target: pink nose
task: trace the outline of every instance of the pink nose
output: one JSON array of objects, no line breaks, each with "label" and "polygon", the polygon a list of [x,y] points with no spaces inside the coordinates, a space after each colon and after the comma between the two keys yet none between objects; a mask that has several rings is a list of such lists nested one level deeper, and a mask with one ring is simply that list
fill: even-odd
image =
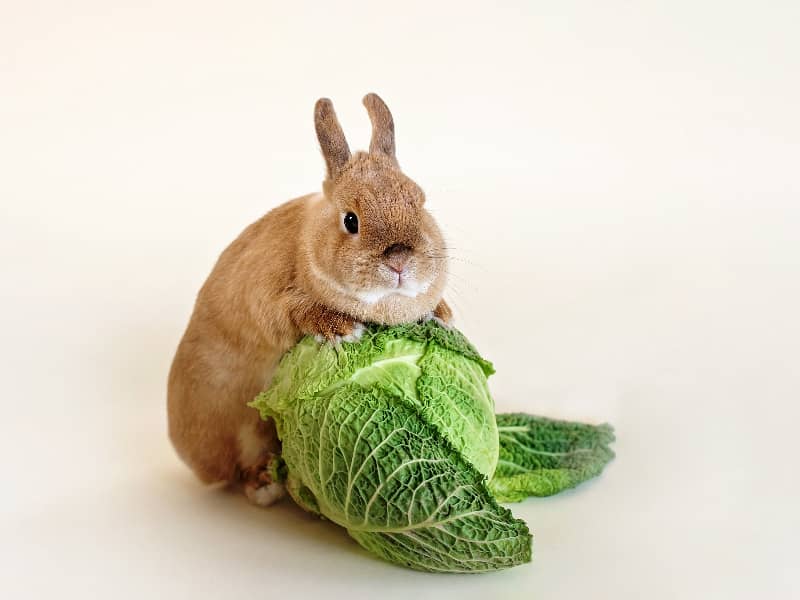
[{"label": "pink nose", "polygon": [[407,263],[407,258],[399,256],[394,256],[386,260],[387,266],[393,271],[399,274],[402,273]]},{"label": "pink nose", "polygon": [[384,251],[385,262],[387,266],[395,272],[401,274],[408,262],[410,256],[411,250],[409,247],[401,244],[393,244]]}]

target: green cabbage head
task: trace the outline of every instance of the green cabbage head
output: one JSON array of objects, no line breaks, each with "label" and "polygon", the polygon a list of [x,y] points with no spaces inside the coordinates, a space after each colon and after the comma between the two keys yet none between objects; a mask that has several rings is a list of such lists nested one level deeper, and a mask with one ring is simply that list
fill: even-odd
[{"label": "green cabbage head", "polygon": [[253,402],[264,418],[274,418],[282,445],[282,456],[288,468],[287,489],[298,504],[341,525],[363,547],[390,561],[421,570],[475,572],[508,567],[531,560],[531,536],[525,523],[497,504],[486,484],[497,466],[499,445],[493,402],[485,380],[493,370],[460,333],[432,322],[387,328],[370,327],[359,342],[332,345],[305,338],[283,358],[273,378],[272,386]]},{"label": "green cabbage head", "polygon": [[527,525],[497,503],[554,494],[600,473],[613,454],[607,445],[614,439],[611,427],[556,421],[524,414],[497,414],[486,383],[493,369],[458,331],[430,322],[388,327],[370,326],[358,342],[333,345],[305,338],[284,356],[275,373],[270,387],[251,403],[265,419],[274,418],[281,441],[287,489],[299,505],[340,525],[363,547],[387,560],[420,570],[442,572],[481,572],[502,569],[531,560],[531,538]]}]

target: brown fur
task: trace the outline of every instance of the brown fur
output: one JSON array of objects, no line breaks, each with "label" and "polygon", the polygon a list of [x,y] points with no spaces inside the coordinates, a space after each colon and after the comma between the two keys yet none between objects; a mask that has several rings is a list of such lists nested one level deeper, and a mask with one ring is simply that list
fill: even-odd
[{"label": "brown fur", "polygon": [[[264,423],[246,403],[267,386],[278,359],[305,334],[323,335],[331,340],[352,333],[357,322],[397,323],[415,321],[431,314],[448,322],[452,313],[441,298],[446,276],[446,255],[442,237],[432,217],[424,209],[424,193],[399,170],[394,154],[394,131],[390,112],[378,97],[371,94],[364,99],[374,125],[371,152],[351,155],[329,100],[321,99],[315,107],[315,122],[328,173],[322,194],[312,194],[286,202],[248,227],[223,253],[199,293],[190,321],[175,355],[168,382],[169,435],[178,453],[203,482],[238,482],[253,488],[269,483],[266,468],[272,455],[280,450],[273,423]],[[379,290],[392,290],[401,267],[406,276],[430,283],[414,297],[390,293],[382,297],[361,297]],[[341,224],[344,213],[355,212],[359,220],[359,233],[350,235]]]}]

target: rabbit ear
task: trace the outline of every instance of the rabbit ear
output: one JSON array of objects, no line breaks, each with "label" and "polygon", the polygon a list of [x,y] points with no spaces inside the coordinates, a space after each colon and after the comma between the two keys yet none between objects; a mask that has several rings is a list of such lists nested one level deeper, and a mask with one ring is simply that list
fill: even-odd
[{"label": "rabbit ear", "polygon": [[315,104],[315,126],[318,139],[327,168],[328,178],[332,180],[338,176],[349,159],[351,155],[345,136],[336,116],[332,102],[326,98],[321,98]]},{"label": "rabbit ear", "polygon": [[395,144],[394,123],[391,113],[386,105],[380,97],[374,93],[369,93],[363,99],[363,103],[367,110],[373,127],[372,136],[370,144],[370,153],[381,153],[390,157],[396,163],[395,150]]}]

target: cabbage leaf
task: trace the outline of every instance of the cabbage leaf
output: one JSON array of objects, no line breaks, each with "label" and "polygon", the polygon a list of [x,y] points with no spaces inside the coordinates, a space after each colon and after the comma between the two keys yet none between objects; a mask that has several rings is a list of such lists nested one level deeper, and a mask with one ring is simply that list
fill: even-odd
[{"label": "cabbage leaf", "polygon": [[530,496],[549,496],[574,486],[601,473],[606,464],[614,457],[614,453],[608,446],[615,438],[611,426],[561,421],[519,413],[496,415],[500,446],[498,465],[488,487],[499,502],[518,502]]}]

